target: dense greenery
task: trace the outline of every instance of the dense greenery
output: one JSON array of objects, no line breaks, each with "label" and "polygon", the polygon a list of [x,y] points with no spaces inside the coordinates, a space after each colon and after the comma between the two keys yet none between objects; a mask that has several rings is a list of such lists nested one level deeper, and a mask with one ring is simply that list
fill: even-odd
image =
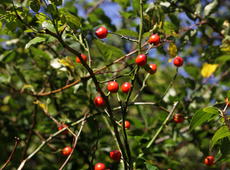
[{"label": "dense greenery", "polygon": [[[93,0],[89,1],[79,0],[12,0],[1,0],[0,5],[0,99],[0,167],[7,169],[57,169],[61,167],[68,170],[81,170],[92,169],[97,162],[103,162],[109,170],[124,169],[150,170],[161,169],[186,170],[201,169],[230,169],[230,114],[226,100],[230,100],[230,12],[230,2],[223,0],[157,0],[153,1],[139,0]],[[108,93],[106,82],[116,80],[120,86],[125,82],[129,82],[133,85],[130,93],[124,93],[119,89],[118,93]],[[157,73],[149,74],[149,65],[142,67],[136,65],[135,60],[136,56],[143,53],[148,56],[148,64],[152,63],[157,64]],[[108,36],[104,39],[97,38],[94,31],[101,26],[105,26],[109,32]],[[122,159],[119,163],[109,158],[109,152],[116,149],[122,151]],[[160,44],[148,44],[148,38],[153,33],[157,33],[161,38]],[[94,98],[99,95],[103,97],[105,101],[105,107],[95,107]],[[183,66],[177,67],[173,65],[173,58],[179,55],[185,60]],[[208,166],[204,164],[204,158],[209,155],[213,155],[216,159],[214,165]],[[61,154],[62,149],[67,146],[74,148],[73,153],[68,157]],[[177,113],[181,114],[184,121],[177,123],[172,118]],[[59,124],[66,124],[69,128],[64,133],[58,130]],[[121,128],[126,119],[131,123],[130,129]],[[85,63],[80,56],[82,52],[88,59]],[[76,56],[80,57],[81,63],[76,62]]]}]

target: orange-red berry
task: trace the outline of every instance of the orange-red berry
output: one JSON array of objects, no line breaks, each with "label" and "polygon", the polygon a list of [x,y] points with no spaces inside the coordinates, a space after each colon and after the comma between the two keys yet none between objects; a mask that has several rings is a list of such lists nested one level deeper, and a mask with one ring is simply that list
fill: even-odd
[{"label": "orange-red berry", "polygon": [[136,64],[140,66],[144,66],[147,62],[147,56],[145,54],[141,54],[137,56],[135,60]]},{"label": "orange-red berry", "polygon": [[110,154],[110,158],[114,160],[115,161],[120,161],[121,157],[121,152],[118,150],[113,150],[115,151],[111,151]]},{"label": "orange-red berry", "polygon": [[[61,124],[59,125],[58,126],[58,130],[62,130],[64,128],[69,127],[65,124]],[[68,130],[67,129],[63,131],[62,134],[68,134]]]},{"label": "orange-red berry", "polygon": [[106,37],[108,33],[108,32],[107,28],[104,27],[102,26],[98,28],[95,33],[97,37],[101,39],[106,38]]},{"label": "orange-red berry", "polygon": [[128,93],[131,89],[131,85],[132,87],[131,83],[127,82],[126,82],[122,84],[121,89],[123,93]]},{"label": "orange-red berry", "polygon": [[182,57],[178,56],[176,57],[175,57],[173,62],[176,67],[178,67],[182,66],[184,61]]},{"label": "orange-red berry", "polygon": [[107,87],[108,91],[110,91],[112,93],[116,93],[117,92],[119,88],[119,84],[115,81],[110,81],[112,82],[108,82]]},{"label": "orange-red berry", "polygon": [[149,72],[150,74],[154,74],[157,70],[157,65],[155,64],[149,64],[150,69]]},{"label": "orange-red berry", "polygon": [[104,100],[101,96],[97,96],[96,98],[95,96],[94,102],[96,106],[100,107],[105,105],[105,101]]},{"label": "orange-red berry", "polygon": [[215,160],[214,156],[210,156],[212,155],[208,156],[204,159],[204,164],[205,164],[209,166],[213,165],[214,164],[214,160]]},{"label": "orange-red berry", "polygon": [[106,170],[106,167],[104,163],[97,163],[96,165],[95,163],[94,170]]},{"label": "orange-red berry", "polygon": [[125,128],[128,129],[129,129],[131,125],[129,121],[125,121]]},{"label": "orange-red berry", "polygon": [[73,149],[69,146],[65,146],[67,147],[63,148],[62,153],[62,155],[67,156],[71,154],[72,150]]},{"label": "orange-red berry", "polygon": [[150,44],[154,44],[155,45],[159,44],[160,40],[160,36],[157,34],[153,34],[149,37],[148,41]]},{"label": "orange-red berry", "polygon": [[175,114],[173,118],[174,122],[177,123],[182,123],[184,120],[184,116],[181,114]]},{"label": "orange-red berry", "polygon": [[[83,54],[81,54],[81,58],[86,62],[87,60],[87,56]],[[79,57],[77,55],[76,60],[77,63],[81,63],[81,61]]]}]

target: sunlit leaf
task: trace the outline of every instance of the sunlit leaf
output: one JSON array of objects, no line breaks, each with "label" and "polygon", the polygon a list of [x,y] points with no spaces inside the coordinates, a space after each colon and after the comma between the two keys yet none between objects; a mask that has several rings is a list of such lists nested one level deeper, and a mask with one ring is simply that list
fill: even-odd
[{"label": "sunlit leaf", "polygon": [[218,5],[218,0],[213,0],[213,1],[206,6],[205,5],[204,12],[204,16],[209,16]]},{"label": "sunlit leaf", "polygon": [[27,43],[25,47],[25,49],[27,49],[32,45],[42,42],[46,40],[44,37],[36,37],[34,38]]},{"label": "sunlit leaf", "polygon": [[201,75],[205,78],[207,78],[211,76],[216,70],[218,66],[218,64],[212,64],[204,63],[202,68],[201,71]]},{"label": "sunlit leaf", "polygon": [[228,127],[227,126],[223,126],[217,130],[211,140],[210,145],[211,150],[215,144],[220,140],[226,137],[230,136],[230,131]]}]

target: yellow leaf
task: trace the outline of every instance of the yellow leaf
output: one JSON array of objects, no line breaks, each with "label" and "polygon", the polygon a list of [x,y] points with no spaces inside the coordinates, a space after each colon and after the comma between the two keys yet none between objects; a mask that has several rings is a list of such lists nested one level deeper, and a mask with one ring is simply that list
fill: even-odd
[{"label": "yellow leaf", "polygon": [[202,69],[201,70],[201,74],[204,78],[208,78],[209,77],[214,73],[218,66],[218,64],[212,64],[204,63]]},{"label": "yellow leaf", "polygon": [[168,49],[168,51],[170,58],[174,58],[177,54],[177,48],[175,44],[174,43],[170,43]]},{"label": "yellow leaf", "polygon": [[38,100],[37,100],[32,103],[39,105],[37,106],[41,107],[44,112],[47,112],[48,110],[47,106],[45,104]]},{"label": "yellow leaf", "polygon": [[59,59],[58,58],[58,62],[66,67],[71,68],[69,69],[74,69],[74,65],[72,61],[69,57],[65,57],[67,58]]}]

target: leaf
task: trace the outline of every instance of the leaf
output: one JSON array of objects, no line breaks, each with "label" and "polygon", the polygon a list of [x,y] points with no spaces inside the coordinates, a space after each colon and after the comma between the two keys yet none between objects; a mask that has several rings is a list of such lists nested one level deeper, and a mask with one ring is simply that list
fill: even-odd
[{"label": "leaf", "polygon": [[94,42],[101,53],[102,53],[103,57],[108,58],[112,56],[115,58],[117,58],[123,56],[124,54],[122,50],[118,48],[111,45],[106,44],[99,40],[94,40]]},{"label": "leaf", "polygon": [[170,43],[168,49],[168,51],[170,58],[174,58],[177,54],[177,47],[174,43]]},{"label": "leaf", "polygon": [[199,109],[192,118],[192,120],[190,124],[190,129],[192,130],[198,126],[199,126],[208,121],[212,120],[215,116],[219,114],[219,112],[217,108],[213,107],[205,107],[207,108]]},{"label": "leaf", "polygon": [[48,112],[48,108],[47,105],[38,100],[34,101],[33,103],[38,105],[43,111],[47,113]]},{"label": "leaf", "polygon": [[213,0],[213,1],[206,6],[205,5],[204,11],[204,15],[205,17],[210,15],[218,5],[218,0]]},{"label": "leaf", "polygon": [[41,0],[31,0],[30,3],[30,7],[34,12],[38,12],[40,9],[40,4],[41,6],[40,1]]},{"label": "leaf", "polygon": [[50,0],[51,2],[58,6],[61,5],[62,5],[62,0]]},{"label": "leaf", "polygon": [[159,168],[147,162],[145,162],[145,167],[146,165],[147,170],[159,170]]},{"label": "leaf", "polygon": [[216,60],[216,62],[223,63],[224,63],[230,60],[230,54],[226,54],[219,56]]},{"label": "leaf", "polygon": [[74,65],[72,61],[69,57],[65,57],[67,58],[59,59],[58,58],[58,62],[62,64],[62,65],[71,69],[74,69]]},{"label": "leaf", "polygon": [[218,64],[212,64],[204,63],[204,64],[201,70],[201,74],[204,78],[208,78],[209,77],[214,73],[218,66]]},{"label": "leaf", "polygon": [[64,10],[60,10],[60,11],[62,15],[62,21],[67,23],[70,27],[70,28],[74,29],[78,29],[81,25],[81,21],[79,17],[76,16],[71,14],[68,12]]},{"label": "leaf", "polygon": [[27,43],[25,47],[25,49],[27,49],[32,45],[42,42],[46,40],[44,37],[36,37],[34,38]]},{"label": "leaf", "polygon": [[134,31],[127,29],[121,29],[115,32],[124,36],[137,37],[138,37],[138,33]]},{"label": "leaf", "polygon": [[217,130],[211,140],[210,145],[211,150],[213,147],[219,140],[224,138],[230,136],[230,131],[227,126],[223,126]]}]

